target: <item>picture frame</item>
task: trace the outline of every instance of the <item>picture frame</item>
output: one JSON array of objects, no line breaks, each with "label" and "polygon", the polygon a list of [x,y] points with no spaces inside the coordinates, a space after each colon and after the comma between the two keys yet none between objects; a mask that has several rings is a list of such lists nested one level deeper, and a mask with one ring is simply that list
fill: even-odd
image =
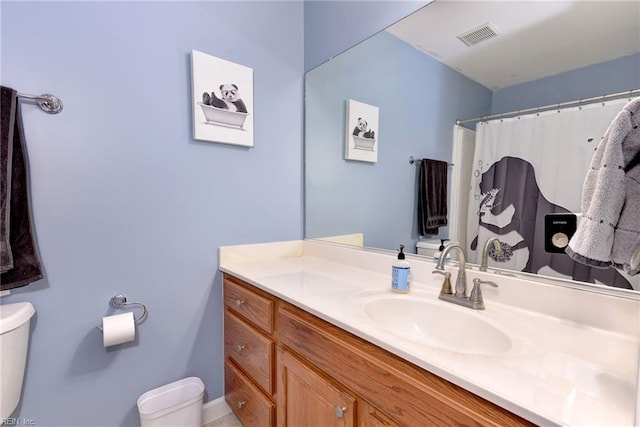
[{"label": "picture frame", "polygon": [[193,139],[198,140],[250,147],[254,147],[253,124],[253,70],[248,67],[225,60],[196,50],[191,50],[193,125]]},{"label": "picture frame", "polygon": [[346,103],[345,140],[344,156],[345,160],[353,160],[376,163],[378,159],[378,152],[379,108],[375,106],[349,99]]}]

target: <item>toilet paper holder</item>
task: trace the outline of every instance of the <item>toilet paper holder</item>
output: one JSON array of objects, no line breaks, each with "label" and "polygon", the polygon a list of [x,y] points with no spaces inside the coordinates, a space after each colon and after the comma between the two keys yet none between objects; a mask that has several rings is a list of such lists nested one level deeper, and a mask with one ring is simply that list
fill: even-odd
[{"label": "toilet paper holder", "polygon": [[[142,308],[142,313],[137,319],[134,315],[134,320],[136,324],[142,323],[147,316],[148,311],[146,307],[143,303],[139,302],[128,302],[126,296],[119,294],[112,297],[109,302],[109,306],[113,308],[125,308],[133,306],[138,306]],[[102,331],[103,329],[101,325],[96,327]]]}]

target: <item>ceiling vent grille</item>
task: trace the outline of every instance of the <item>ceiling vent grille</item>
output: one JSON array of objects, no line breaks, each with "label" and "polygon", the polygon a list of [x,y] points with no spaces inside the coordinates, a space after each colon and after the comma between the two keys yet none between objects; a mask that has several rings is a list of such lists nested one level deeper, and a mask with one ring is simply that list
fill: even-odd
[{"label": "ceiling vent grille", "polygon": [[495,37],[502,33],[491,23],[487,23],[457,36],[458,40],[459,39],[468,46],[473,46],[487,40]]}]

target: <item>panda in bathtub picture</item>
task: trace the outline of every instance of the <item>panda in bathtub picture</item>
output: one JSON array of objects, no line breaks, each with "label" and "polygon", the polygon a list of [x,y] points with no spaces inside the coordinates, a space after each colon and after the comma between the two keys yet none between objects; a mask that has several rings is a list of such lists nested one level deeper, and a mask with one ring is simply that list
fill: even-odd
[{"label": "panda in bathtub picture", "polygon": [[359,117],[352,133],[352,135],[363,138],[375,139],[375,131],[371,129],[368,129],[368,124],[366,120],[360,117]]},{"label": "panda in bathtub picture", "polygon": [[227,83],[219,86],[221,96],[219,99],[213,90],[210,94],[208,92],[204,92],[202,96],[202,103],[214,107],[226,110],[243,113],[248,113],[247,108],[240,96],[238,85],[231,83]]}]

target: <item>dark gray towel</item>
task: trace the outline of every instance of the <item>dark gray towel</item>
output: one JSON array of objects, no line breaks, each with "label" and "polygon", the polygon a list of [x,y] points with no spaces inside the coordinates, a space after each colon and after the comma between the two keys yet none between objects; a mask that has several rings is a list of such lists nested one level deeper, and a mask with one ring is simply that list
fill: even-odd
[{"label": "dark gray towel", "polygon": [[10,215],[10,207],[13,146],[13,137],[15,118],[15,104],[17,95],[16,91],[4,87],[0,87],[0,173],[2,176],[0,178],[0,273],[12,269],[14,265],[9,239]]},{"label": "dark gray towel", "polygon": [[5,87],[0,87],[0,157],[2,172],[0,176],[2,201],[0,206],[1,210],[0,215],[2,236],[2,271],[0,275],[0,289],[5,290],[21,287],[44,277],[37,248],[34,241],[34,235],[32,230],[28,180],[28,168],[25,141],[20,111],[16,91]]},{"label": "dark gray towel", "polygon": [[448,162],[426,159],[422,159],[419,170],[418,207],[418,231],[421,236],[432,235],[437,235],[439,227],[447,225],[447,180]]}]

